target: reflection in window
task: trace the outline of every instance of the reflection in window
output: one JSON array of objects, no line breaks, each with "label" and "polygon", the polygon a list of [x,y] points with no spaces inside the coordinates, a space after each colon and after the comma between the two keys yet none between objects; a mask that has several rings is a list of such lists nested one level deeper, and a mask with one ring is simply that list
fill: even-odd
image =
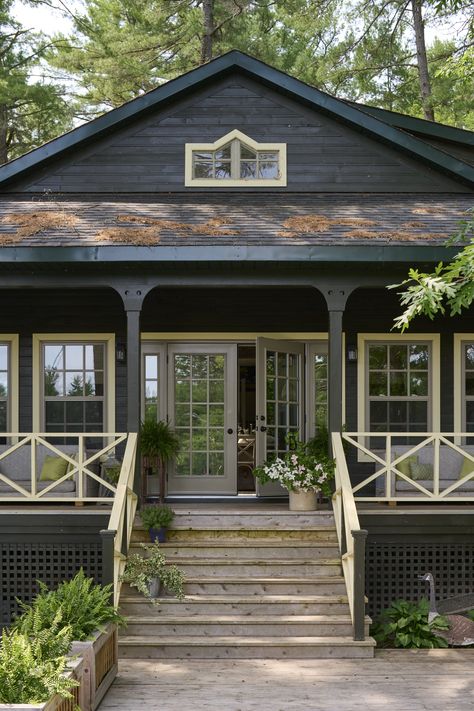
[{"label": "reflection in window", "polygon": [[9,422],[9,377],[10,361],[9,344],[0,343],[0,431],[4,432],[8,430]]},{"label": "reflection in window", "polygon": [[315,353],[313,362],[314,368],[315,400],[315,414],[314,418],[315,426],[315,435],[319,432],[326,432],[328,424],[328,358],[327,353]]},{"label": "reflection in window", "polygon": [[58,344],[43,344],[43,391],[45,431],[66,432],[80,432],[103,431],[104,427],[105,361],[105,344]]},{"label": "reflection in window", "polygon": [[279,162],[280,158],[278,150],[255,150],[247,146],[238,139],[234,139],[226,145],[216,150],[193,150],[193,179],[226,180],[277,180],[280,176]]},{"label": "reflection in window", "polygon": [[159,360],[160,356],[157,354],[145,354],[144,359],[145,389],[145,420],[150,420],[157,421],[159,418]]},{"label": "reflection in window", "polygon": [[267,452],[269,456],[282,456],[288,449],[287,434],[292,433],[298,434],[300,429],[299,412],[300,401],[299,397],[300,387],[300,360],[297,354],[279,352],[268,350],[266,357],[266,392]]},{"label": "reflection in window", "polygon": [[393,432],[425,432],[429,430],[431,349],[428,343],[386,343],[379,342],[367,344],[368,382],[368,431]]},{"label": "reflection in window", "polygon": [[463,343],[464,378],[464,386],[463,390],[464,400],[463,408],[464,412],[464,427],[466,432],[474,432],[474,343]]}]

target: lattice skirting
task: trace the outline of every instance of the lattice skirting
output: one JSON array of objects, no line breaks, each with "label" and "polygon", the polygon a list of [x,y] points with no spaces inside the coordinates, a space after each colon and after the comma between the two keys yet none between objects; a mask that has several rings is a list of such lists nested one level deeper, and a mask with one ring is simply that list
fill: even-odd
[{"label": "lattice skirting", "polygon": [[1,593],[0,626],[7,625],[19,610],[15,598],[29,602],[38,591],[38,579],[54,589],[62,581],[72,578],[82,567],[86,575],[95,579],[97,583],[102,583],[102,543],[59,544],[47,543],[0,543],[0,583]]},{"label": "lattice skirting", "polygon": [[417,601],[428,594],[426,583],[420,582],[416,577],[430,571],[435,577],[437,598],[441,599],[474,591],[474,544],[446,543],[419,543],[415,544],[391,543],[368,543],[366,553],[366,594],[369,600],[368,613],[373,619],[385,608],[398,599]]}]

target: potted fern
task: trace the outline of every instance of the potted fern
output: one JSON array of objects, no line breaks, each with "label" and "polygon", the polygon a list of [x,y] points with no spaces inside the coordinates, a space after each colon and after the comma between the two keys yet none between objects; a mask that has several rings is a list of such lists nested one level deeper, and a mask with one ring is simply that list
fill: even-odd
[{"label": "potted fern", "polygon": [[[160,487],[159,499],[160,503],[164,502],[166,465],[176,457],[179,451],[179,438],[167,422],[163,420],[157,421],[151,418],[147,418],[140,426],[139,444],[141,453],[144,476],[146,476],[154,471],[158,471],[159,475]],[[144,500],[146,497],[146,480],[144,480]]]},{"label": "potted fern", "polygon": [[[14,622],[14,629],[28,636],[36,635],[39,631],[47,629],[59,614],[60,620],[60,627],[69,629],[72,637],[71,655],[81,655],[85,664],[84,684],[85,688],[83,707],[82,711],[88,711],[95,708],[103,697],[116,675],[118,667],[117,626],[124,625],[124,620],[111,603],[112,586],[96,585],[92,578],[87,578],[82,568],[73,579],[61,583],[57,589],[51,591],[44,583],[39,583],[41,589],[31,604],[21,603],[22,615]],[[97,658],[103,652],[111,662],[98,672]]]},{"label": "potted fern", "polygon": [[166,541],[167,535],[167,531],[174,517],[174,512],[169,506],[163,505],[150,505],[142,508],[140,512],[140,518],[145,529],[149,531],[151,543],[156,541],[162,543]]}]

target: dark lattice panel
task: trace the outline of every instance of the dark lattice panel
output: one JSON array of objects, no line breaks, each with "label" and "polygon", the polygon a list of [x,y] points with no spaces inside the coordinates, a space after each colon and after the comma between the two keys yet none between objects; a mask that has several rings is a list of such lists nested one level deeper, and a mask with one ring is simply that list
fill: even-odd
[{"label": "dark lattice panel", "polygon": [[418,576],[430,571],[435,577],[437,599],[474,592],[474,544],[440,544],[368,544],[366,552],[366,594],[369,600],[368,613],[373,618],[397,599],[416,601],[429,595],[426,583],[418,581]]},{"label": "dark lattice panel", "polygon": [[94,578],[98,583],[102,582],[102,547],[100,543],[62,544],[41,543],[35,544],[26,543],[8,544],[0,544],[1,598],[1,607],[0,626],[9,623],[18,610],[15,598],[29,602],[38,590],[37,580],[43,581],[48,587],[55,588],[62,581],[73,577],[82,566],[87,576]]}]

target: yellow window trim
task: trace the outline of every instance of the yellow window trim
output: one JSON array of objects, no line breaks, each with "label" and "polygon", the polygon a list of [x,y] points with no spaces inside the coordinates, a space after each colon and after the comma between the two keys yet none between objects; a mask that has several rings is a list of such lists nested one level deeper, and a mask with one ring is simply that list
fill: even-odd
[{"label": "yellow window trim", "polygon": [[104,425],[104,432],[115,432],[115,334],[111,333],[42,333],[33,335],[33,375],[32,379],[33,387],[33,432],[39,432],[41,427],[41,343],[46,342],[99,342],[106,343],[107,381],[106,404],[106,421]]},{"label": "yellow window trim", "polygon": [[[430,341],[432,346],[431,381],[431,431],[440,432],[440,334],[431,333],[388,334],[384,333],[358,333],[357,390],[357,420],[358,424],[357,432],[366,432],[366,411],[365,404],[366,400],[365,393],[366,386],[365,379],[366,372],[365,361],[365,345],[367,341],[395,342]],[[358,450],[358,461],[365,462],[373,462],[373,459]]]},{"label": "yellow window trim", "polygon": [[9,411],[7,430],[14,433],[19,431],[19,334],[0,334],[0,343],[4,343],[10,345],[9,360],[9,388],[8,405]]},{"label": "yellow window trim", "polygon": [[[240,187],[244,186],[259,187],[283,187],[287,185],[287,172],[286,143],[259,143],[238,130],[236,128],[212,143],[186,143],[185,148],[185,187]],[[193,178],[193,151],[214,151],[236,139],[240,141],[254,150],[259,151],[271,151],[279,153],[279,169],[280,177],[275,179],[240,179],[236,180],[211,178],[207,179]]]},{"label": "yellow window trim", "polygon": [[462,346],[463,342],[474,342],[474,333],[454,333],[454,340],[453,354],[454,364],[454,432],[460,433],[463,428],[463,394],[462,371]]},{"label": "yellow window trim", "polygon": [[235,342],[254,341],[259,337],[275,339],[304,340],[328,340],[328,332],[244,332],[240,333],[230,332],[141,332],[141,341],[157,340],[162,341],[173,341],[177,340],[182,341],[230,341]]}]

